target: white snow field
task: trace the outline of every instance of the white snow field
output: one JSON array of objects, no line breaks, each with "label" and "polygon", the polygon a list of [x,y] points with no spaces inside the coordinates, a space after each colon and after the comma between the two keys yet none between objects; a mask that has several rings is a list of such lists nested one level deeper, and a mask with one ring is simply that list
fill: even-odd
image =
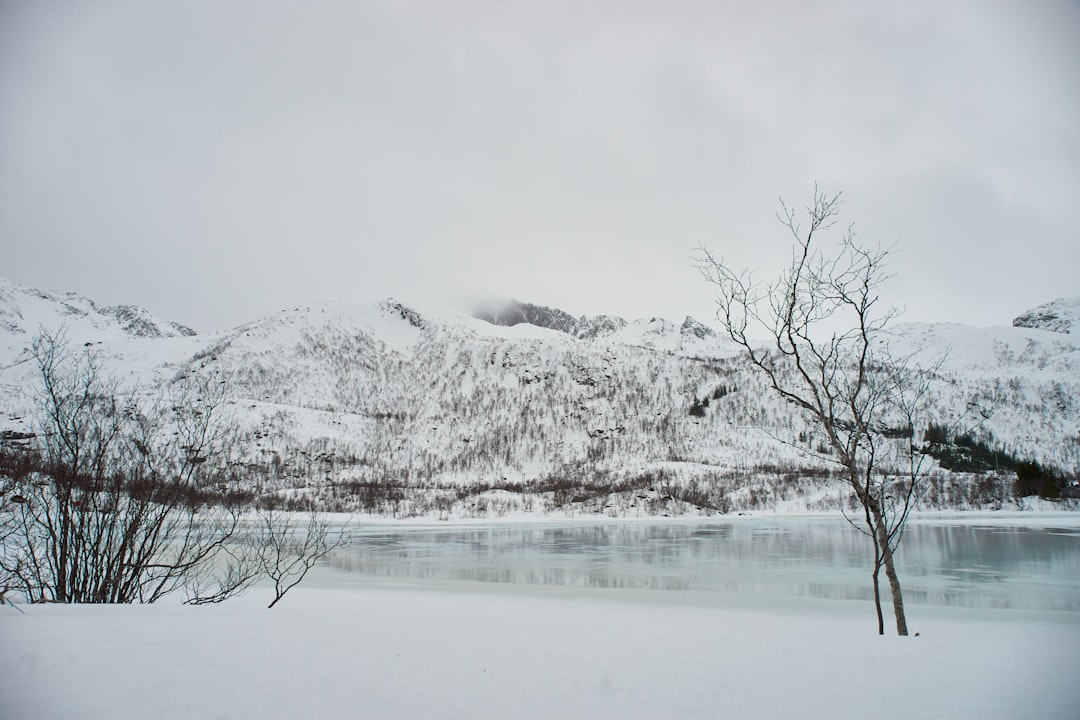
[{"label": "white snow field", "polygon": [[707,601],[673,593],[528,588],[474,584],[464,589],[372,581],[363,587],[300,586],[272,611],[265,608],[271,596],[264,588],[218,606],[192,607],[171,602],[140,606],[38,606],[0,609],[0,718],[42,720],[380,718],[537,718],[943,718],[1074,720],[1080,716],[1080,618],[1078,614],[909,607],[909,620],[918,637],[876,636],[870,603],[713,594]]}]

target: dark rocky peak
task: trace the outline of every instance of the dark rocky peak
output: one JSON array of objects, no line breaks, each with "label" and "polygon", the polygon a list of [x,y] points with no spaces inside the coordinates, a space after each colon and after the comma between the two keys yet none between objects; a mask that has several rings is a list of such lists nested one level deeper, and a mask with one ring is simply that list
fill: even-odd
[{"label": "dark rocky peak", "polygon": [[422,329],[426,327],[426,322],[420,313],[413,309],[403,304],[392,299],[389,299],[380,305],[381,310],[387,314],[397,316],[404,320],[414,327]]},{"label": "dark rocky peak", "polygon": [[577,320],[569,314],[558,309],[511,300],[509,303],[496,307],[489,307],[481,309],[474,313],[474,317],[498,326],[508,327],[525,323],[574,335],[577,327]]},{"label": "dark rocky peak", "polygon": [[[144,309],[134,305],[119,305],[96,308],[100,314],[113,317],[118,321],[125,332],[136,337],[155,338],[177,334],[184,336],[193,336],[197,333],[191,328],[175,322],[157,320]],[[163,323],[166,327],[162,328]]]},{"label": "dark rocky peak", "polygon": [[620,317],[608,315],[599,315],[591,317],[584,316],[577,321],[575,336],[582,339],[592,339],[596,337],[613,333],[627,326],[627,321]]},{"label": "dark rocky peak", "polygon": [[684,336],[691,335],[701,339],[715,335],[715,331],[694,319],[690,316],[687,316],[680,329],[680,333]]},{"label": "dark rocky peak", "polygon": [[627,321],[621,317],[609,315],[583,316],[575,318],[564,310],[512,300],[506,304],[486,307],[474,313],[474,317],[499,326],[512,326],[524,323],[565,333],[580,339],[589,340],[616,332],[627,326]]},{"label": "dark rocky peak", "polygon": [[1012,326],[1046,330],[1070,335],[1074,329],[1080,328],[1080,297],[1058,299],[1029,310],[1013,320]]}]

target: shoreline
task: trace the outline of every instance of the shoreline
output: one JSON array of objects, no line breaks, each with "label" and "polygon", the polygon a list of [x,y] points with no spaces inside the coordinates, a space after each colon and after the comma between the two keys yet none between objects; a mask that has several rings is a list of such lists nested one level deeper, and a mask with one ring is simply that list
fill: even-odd
[{"label": "shoreline", "polygon": [[[613,517],[597,513],[581,513],[572,515],[529,513],[509,513],[503,516],[474,518],[454,517],[444,519],[422,516],[399,518],[378,515],[320,512],[319,515],[336,524],[352,524],[355,529],[370,527],[436,528],[520,524],[551,525],[648,524],[700,524],[792,519],[809,520],[845,520],[845,515],[838,511],[811,511],[807,512],[749,512],[733,514],[698,515],[688,514],[668,516],[660,515],[626,516]],[[979,524],[1040,527],[1080,527],[1080,511],[1040,508],[1020,510],[937,510],[913,511],[908,523],[931,524]]]}]

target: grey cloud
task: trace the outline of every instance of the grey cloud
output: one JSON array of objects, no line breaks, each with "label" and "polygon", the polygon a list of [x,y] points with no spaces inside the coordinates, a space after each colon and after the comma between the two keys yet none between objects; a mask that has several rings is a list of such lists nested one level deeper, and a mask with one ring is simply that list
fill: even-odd
[{"label": "grey cloud", "polygon": [[[1074,49],[1080,11],[1071,3],[667,3],[328,2],[7,2],[0,11],[0,225],[5,273],[19,283],[77,290],[107,303],[135,302],[203,330],[231,325],[311,298],[398,299],[437,306],[488,293],[562,306],[573,312],[709,317],[712,303],[688,256],[701,243],[741,265],[773,268],[787,253],[783,233],[773,218],[778,194],[801,205],[815,182],[849,191],[846,216],[868,236],[899,239],[897,298],[913,318],[998,323],[1050,296],[1080,294],[1072,268],[1080,265],[1070,215],[1080,188],[1080,114]],[[1021,266],[1039,278],[1015,278]]]}]

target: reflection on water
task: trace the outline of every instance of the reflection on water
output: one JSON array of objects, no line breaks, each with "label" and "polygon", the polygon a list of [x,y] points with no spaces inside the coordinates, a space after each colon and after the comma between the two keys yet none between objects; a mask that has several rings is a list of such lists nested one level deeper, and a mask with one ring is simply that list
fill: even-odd
[{"label": "reflection on water", "polygon": [[[359,544],[330,557],[331,566],[370,576],[444,581],[449,580],[596,588],[761,593],[833,599],[870,599],[870,541],[841,519],[755,519],[699,523],[530,525],[497,525],[468,527],[372,529],[361,533]],[[1080,537],[1073,530],[910,524],[898,560],[907,603],[992,608],[1080,610]]]}]

